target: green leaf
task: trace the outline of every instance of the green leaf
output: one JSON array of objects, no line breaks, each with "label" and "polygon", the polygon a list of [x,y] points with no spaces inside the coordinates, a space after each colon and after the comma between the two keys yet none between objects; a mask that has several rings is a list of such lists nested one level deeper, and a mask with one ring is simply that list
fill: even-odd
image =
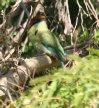
[{"label": "green leaf", "polygon": [[99,49],[89,48],[86,49],[90,52],[90,56],[91,55],[99,56]]}]

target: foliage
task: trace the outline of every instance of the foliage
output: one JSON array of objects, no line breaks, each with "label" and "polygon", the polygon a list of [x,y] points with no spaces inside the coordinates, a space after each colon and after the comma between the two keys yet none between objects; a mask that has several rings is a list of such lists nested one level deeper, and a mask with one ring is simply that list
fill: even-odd
[{"label": "foliage", "polygon": [[[27,42],[29,43],[25,46],[22,56],[27,57],[32,57],[32,56],[37,54],[37,50],[36,50],[35,46],[32,46],[34,45],[30,42]],[[23,48],[24,44],[24,43],[22,43],[21,45]]]},{"label": "foliage", "polygon": [[0,0],[0,10],[8,8],[9,4],[14,3],[16,1],[14,0]]},{"label": "foliage", "polygon": [[92,56],[94,55],[92,54],[97,52],[95,51],[97,50],[91,50],[90,48],[90,51],[92,55],[82,58],[76,57],[78,56],[71,55],[71,58],[75,60],[75,65],[70,69],[68,68],[65,70],[62,69],[54,70],[55,72],[51,74],[43,76],[38,77],[34,79],[31,79],[29,84],[30,88],[27,89],[17,101],[9,106],[11,108],[19,107],[26,108],[34,108],[32,107],[39,108],[79,108],[94,108],[94,104],[95,106],[96,104],[97,108],[99,107],[99,67],[99,52],[98,50],[97,55]]}]

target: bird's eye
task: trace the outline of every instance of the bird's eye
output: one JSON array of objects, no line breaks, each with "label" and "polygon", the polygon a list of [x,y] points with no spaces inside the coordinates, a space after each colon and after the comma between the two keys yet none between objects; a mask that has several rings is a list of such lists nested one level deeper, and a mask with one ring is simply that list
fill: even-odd
[{"label": "bird's eye", "polygon": [[37,34],[38,30],[36,30],[35,32],[35,36]]}]

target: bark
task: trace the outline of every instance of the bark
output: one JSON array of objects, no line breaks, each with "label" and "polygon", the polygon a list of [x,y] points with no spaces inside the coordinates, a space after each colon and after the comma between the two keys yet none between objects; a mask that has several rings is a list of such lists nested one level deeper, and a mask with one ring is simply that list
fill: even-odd
[{"label": "bark", "polygon": [[34,57],[29,59],[21,60],[20,63],[22,65],[18,65],[17,67],[18,68],[14,70],[16,71],[12,71],[8,72],[9,73],[0,78],[0,96],[4,96],[8,95],[9,91],[15,90],[16,88],[21,89],[25,88],[23,87],[26,83],[27,79],[34,76],[36,74],[47,68],[49,68],[53,66],[57,66],[59,65],[58,62],[54,61],[56,60],[50,60],[52,59],[48,56],[44,55],[45,56]]}]

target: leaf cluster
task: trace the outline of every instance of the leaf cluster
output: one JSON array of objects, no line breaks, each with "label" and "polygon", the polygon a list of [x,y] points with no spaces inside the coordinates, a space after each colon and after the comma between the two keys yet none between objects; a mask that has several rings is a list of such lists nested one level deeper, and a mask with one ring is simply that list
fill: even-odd
[{"label": "leaf cluster", "polygon": [[[97,50],[93,49],[95,50],[90,49],[90,52],[92,55],[82,58],[76,57],[78,56],[71,55],[71,58],[74,59],[75,63],[75,64],[71,69],[67,68],[66,70],[62,69],[56,69],[52,70],[50,74],[48,75],[38,77],[34,79],[31,79],[29,84],[30,88],[28,88],[16,102],[10,105],[10,108],[20,107],[25,108],[34,108],[32,107],[39,108],[93,108],[94,104],[98,107],[97,108],[99,107],[99,85],[99,52],[97,52]],[[94,52],[95,55],[93,55]]]}]

